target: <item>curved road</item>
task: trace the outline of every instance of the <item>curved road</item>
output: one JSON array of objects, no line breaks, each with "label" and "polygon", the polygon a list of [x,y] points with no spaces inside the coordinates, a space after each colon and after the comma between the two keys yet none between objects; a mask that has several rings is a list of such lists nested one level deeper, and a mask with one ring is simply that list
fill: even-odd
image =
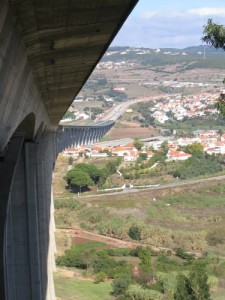
[{"label": "curved road", "polygon": [[116,121],[124,112],[130,106],[139,102],[148,102],[152,100],[155,100],[166,97],[168,96],[152,96],[150,97],[142,97],[131,100],[124,102],[112,107],[109,111],[104,114],[99,120],[114,120]]}]

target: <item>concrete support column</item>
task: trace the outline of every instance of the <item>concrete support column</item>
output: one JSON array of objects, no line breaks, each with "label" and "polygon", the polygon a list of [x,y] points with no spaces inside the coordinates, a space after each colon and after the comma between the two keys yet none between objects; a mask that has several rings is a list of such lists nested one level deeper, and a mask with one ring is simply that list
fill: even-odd
[{"label": "concrete support column", "polygon": [[[23,142],[23,137],[14,137],[9,144],[5,151],[1,156],[0,165],[0,176],[1,180],[0,197],[0,299],[4,300],[8,299],[7,294],[8,288],[11,284],[11,288],[10,292],[12,296],[15,295],[15,287],[14,272],[12,271],[11,283],[7,278],[7,266],[6,262],[7,256],[8,251],[13,251],[13,240],[7,244],[6,242],[7,236],[7,229],[11,231],[11,218],[8,217],[9,211],[9,206],[12,186],[15,175],[17,165]],[[12,266],[14,263],[13,258],[10,262]],[[7,223],[9,223],[9,228],[7,228]]]},{"label": "concrete support column", "polygon": [[52,173],[56,157],[56,134],[49,132],[50,133],[45,133],[39,143],[37,154],[37,190],[39,225],[39,238],[41,247],[40,248],[40,261],[42,277],[42,281],[45,285],[44,287],[45,295],[45,299],[50,300],[55,299],[55,295],[53,277],[53,272],[55,268],[54,262],[54,253],[55,249],[54,238],[54,225],[51,220],[52,214],[52,192],[51,188],[52,180]]},{"label": "concrete support column", "polygon": [[26,177],[27,207],[28,227],[29,249],[30,256],[31,288],[32,300],[37,298],[37,300],[42,298],[42,284],[40,270],[40,255],[39,226],[38,221],[37,198],[37,151],[38,145],[33,143],[25,143],[25,165]]},{"label": "concrete support column", "polygon": [[54,256],[55,251],[53,207],[51,189],[52,173],[56,156],[55,151],[55,133],[45,133],[40,139],[38,143],[25,142],[21,150],[17,164],[11,190],[9,209],[6,228],[7,228],[5,263],[6,267],[4,279],[6,284],[6,289],[5,296],[0,298],[2,300],[54,300],[55,298],[53,275],[55,269]]}]

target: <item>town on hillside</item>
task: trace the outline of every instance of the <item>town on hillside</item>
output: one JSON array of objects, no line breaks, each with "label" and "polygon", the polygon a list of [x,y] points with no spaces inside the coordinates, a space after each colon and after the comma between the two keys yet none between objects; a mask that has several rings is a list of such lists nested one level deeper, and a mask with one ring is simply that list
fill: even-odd
[{"label": "town on hillside", "polygon": [[220,135],[216,130],[199,130],[194,132],[193,131],[194,137],[181,137],[177,138],[172,136],[173,137],[159,137],[155,140],[149,141],[144,141],[143,143],[144,145],[140,151],[135,147],[133,142],[126,144],[117,145],[113,146],[111,145],[107,145],[107,142],[101,143],[96,144],[98,145],[90,145],[80,146],[76,148],[68,148],[64,150],[63,155],[66,156],[76,158],[83,155],[94,158],[100,158],[107,157],[110,155],[114,155],[120,157],[122,157],[124,161],[129,162],[137,161],[141,154],[146,154],[146,160],[147,160],[154,156],[154,152],[147,149],[157,150],[156,151],[160,149],[165,140],[168,142],[168,147],[167,160],[184,160],[188,159],[191,155],[183,151],[179,151],[179,149],[188,145],[195,143],[199,143],[202,145],[204,152],[205,152],[211,155],[214,154],[225,154],[225,134]]},{"label": "town on hillside", "polygon": [[[181,121],[185,119],[189,119],[197,117],[212,116],[217,116],[219,112],[215,109],[214,104],[218,96],[218,92],[216,93],[202,93],[194,95],[185,95],[179,94],[164,96],[166,95],[155,97],[139,97],[133,101],[150,101],[149,110],[152,116],[156,122],[163,124],[168,121]],[[103,109],[99,108],[92,108],[81,110],[77,109],[77,100],[73,102],[67,113],[66,117],[62,121],[63,123],[72,121],[77,120],[86,120],[90,119],[95,120],[101,120],[104,116],[108,114],[110,110],[116,107],[116,103],[113,98],[108,99],[108,96],[103,96],[103,101],[109,101],[113,102],[112,107]]]}]

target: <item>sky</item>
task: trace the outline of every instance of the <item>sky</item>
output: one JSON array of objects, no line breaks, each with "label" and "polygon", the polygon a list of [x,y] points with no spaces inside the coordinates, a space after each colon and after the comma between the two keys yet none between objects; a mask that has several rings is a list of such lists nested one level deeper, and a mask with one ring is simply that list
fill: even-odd
[{"label": "sky", "polygon": [[114,46],[129,46],[138,47],[161,48],[184,48],[190,46],[197,46],[202,44],[201,39],[203,31],[203,27],[209,18],[213,19],[214,22],[225,25],[225,0],[144,0],[140,0],[130,15],[115,39],[112,44]]}]

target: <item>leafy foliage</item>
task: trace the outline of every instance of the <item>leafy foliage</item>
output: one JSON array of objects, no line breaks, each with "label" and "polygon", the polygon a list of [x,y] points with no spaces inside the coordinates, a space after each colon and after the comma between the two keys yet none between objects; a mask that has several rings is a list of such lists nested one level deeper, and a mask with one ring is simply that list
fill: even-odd
[{"label": "leafy foliage", "polygon": [[[198,155],[194,155],[185,161],[176,169],[174,173],[174,177],[178,177],[181,179],[186,179],[201,176],[199,175],[204,175],[216,173],[221,171],[222,167],[220,163],[219,164],[218,159],[215,155],[203,154],[203,153]],[[197,152],[199,152],[195,149],[192,150]]]},{"label": "leafy foliage", "polygon": [[133,143],[134,146],[137,150],[141,150],[144,145],[145,144],[137,139],[135,139]]},{"label": "leafy foliage", "polygon": [[184,151],[192,155],[199,155],[203,154],[204,149],[201,143],[194,142],[194,143],[187,145],[184,150],[186,150]]},{"label": "leafy foliage", "polygon": [[129,232],[130,233],[128,233],[130,237],[134,240],[140,240],[141,238],[141,232],[140,228],[136,226],[132,226],[131,228],[130,226]]},{"label": "leafy foliage", "polygon": [[73,247],[66,251],[64,255],[57,257],[56,262],[57,266],[76,267],[82,269],[92,269],[95,275],[98,282],[103,281],[107,278],[115,278],[124,274],[131,274],[131,266],[124,260],[116,260],[108,255],[107,250],[99,250],[95,249],[102,245],[102,243],[86,243],[88,244]]},{"label": "leafy foliage", "polygon": [[202,41],[215,47],[216,48],[222,48],[224,51],[225,49],[225,27],[222,25],[218,25],[220,24],[213,23],[212,19],[209,19],[206,26],[204,26]]},{"label": "leafy foliage", "polygon": [[74,186],[85,187],[83,186],[96,185],[101,185],[106,181],[107,177],[115,173],[117,169],[117,167],[121,162],[121,158],[117,158],[117,159],[113,161],[109,161],[105,167],[101,169],[96,167],[94,164],[81,163],[77,164],[74,168],[69,171],[68,172],[66,176],[67,183],[71,189]]},{"label": "leafy foliage", "polygon": [[183,274],[179,274],[177,278],[177,285],[176,290],[174,296],[174,300],[191,300],[191,294],[190,296],[191,290],[190,283],[188,279]]},{"label": "leafy foliage", "polygon": [[120,295],[125,293],[128,287],[133,281],[131,278],[131,276],[124,275],[119,277],[118,277],[112,282],[113,294],[116,296]]},{"label": "leafy foliage", "polygon": [[[223,94],[221,93],[215,104],[215,106],[220,113],[224,118],[225,115],[225,94]],[[225,78],[223,82],[224,84],[225,82]]]}]

